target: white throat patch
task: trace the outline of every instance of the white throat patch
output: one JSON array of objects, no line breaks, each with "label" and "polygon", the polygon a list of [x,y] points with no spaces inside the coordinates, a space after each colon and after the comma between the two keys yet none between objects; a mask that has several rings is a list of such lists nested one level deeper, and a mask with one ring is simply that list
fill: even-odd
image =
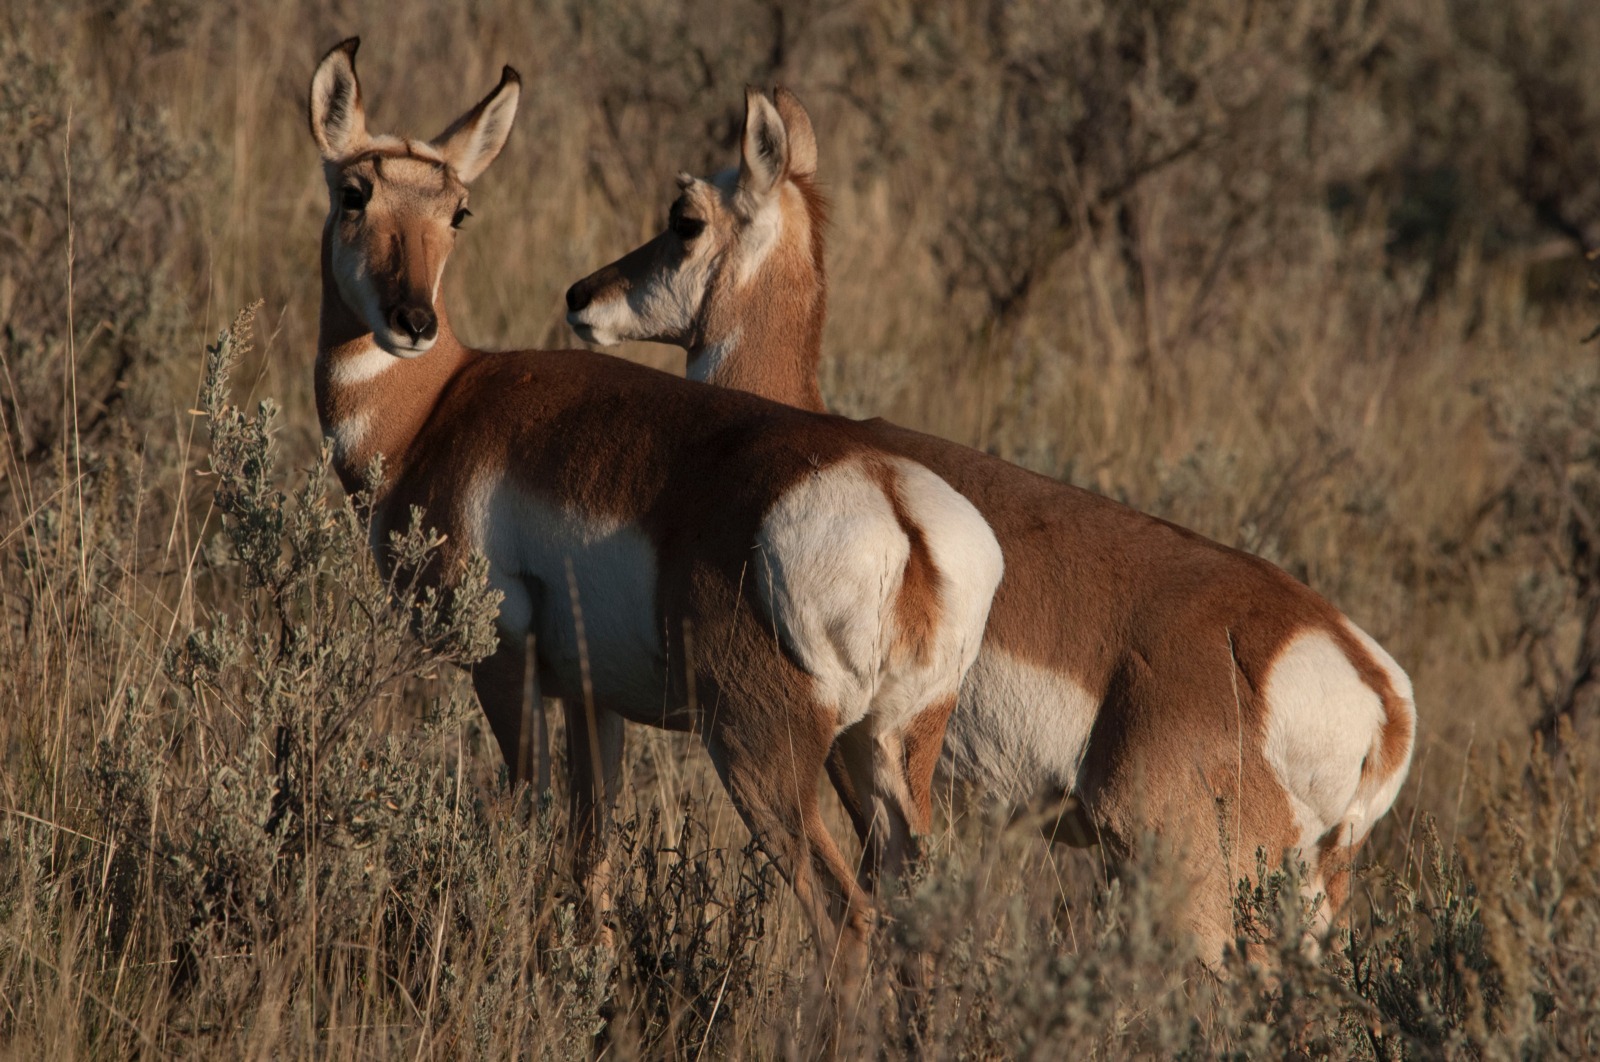
[{"label": "white throat patch", "polygon": [[336,386],[351,386],[372,380],[397,364],[400,359],[384,350],[370,337],[360,349],[340,356],[330,368],[329,379]]},{"label": "white throat patch", "polygon": [[689,358],[686,365],[686,377],[697,382],[708,383],[713,382],[725,363],[733,354],[740,338],[740,330],[736,328],[727,336],[708,345],[696,356]]}]

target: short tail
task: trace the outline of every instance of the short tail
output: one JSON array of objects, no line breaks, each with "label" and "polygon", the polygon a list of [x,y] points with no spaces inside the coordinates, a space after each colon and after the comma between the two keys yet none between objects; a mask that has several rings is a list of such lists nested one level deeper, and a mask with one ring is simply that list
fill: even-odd
[{"label": "short tail", "polygon": [[1354,794],[1341,819],[1319,839],[1315,875],[1310,891],[1326,893],[1319,920],[1324,927],[1343,909],[1347,899],[1354,852],[1365,841],[1380,818],[1390,810],[1409,771],[1416,730],[1416,713],[1412,686],[1408,676],[1376,642],[1350,624],[1361,651],[1362,660],[1352,659],[1366,684],[1377,694],[1382,706],[1382,717],[1363,759]]},{"label": "short tail", "polygon": [[1356,792],[1343,822],[1338,844],[1351,848],[1363,842],[1378,820],[1391,808],[1408,773],[1414,747],[1417,718],[1412,684],[1408,676],[1377,642],[1350,625],[1370,661],[1370,666],[1360,669],[1366,682],[1380,698],[1383,708],[1383,720],[1362,763]]}]

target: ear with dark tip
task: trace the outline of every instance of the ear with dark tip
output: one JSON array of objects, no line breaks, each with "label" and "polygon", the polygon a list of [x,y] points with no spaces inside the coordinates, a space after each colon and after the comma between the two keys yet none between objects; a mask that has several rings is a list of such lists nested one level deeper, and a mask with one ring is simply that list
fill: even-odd
[{"label": "ear with dark tip", "polygon": [[788,143],[783,121],[774,105],[758,88],[746,87],[746,111],[742,139],[739,188],[754,196],[763,197],[772,192],[784,175],[788,164]]},{"label": "ear with dark tip", "polygon": [[508,139],[520,99],[520,76],[511,66],[505,66],[499,83],[486,97],[431,141],[463,183],[469,184],[477,178],[499,154]]},{"label": "ear with dark tip", "polygon": [[816,174],[818,159],[817,141],[809,115],[797,97],[785,87],[779,86],[774,92],[776,108],[785,128],[788,147],[788,176],[811,178]]},{"label": "ear with dark tip", "polygon": [[309,117],[312,134],[324,159],[332,161],[348,157],[358,151],[368,140],[359,84],[353,62],[361,39],[352,36],[329,50],[318,65],[311,84],[309,103]]}]

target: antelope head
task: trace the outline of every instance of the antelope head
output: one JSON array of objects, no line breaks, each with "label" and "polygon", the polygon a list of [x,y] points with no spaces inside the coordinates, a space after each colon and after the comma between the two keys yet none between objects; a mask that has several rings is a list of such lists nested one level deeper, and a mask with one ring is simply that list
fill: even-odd
[{"label": "antelope head", "polygon": [[810,268],[821,242],[813,244],[813,227],[820,228],[821,201],[813,186],[817,163],[817,144],[809,117],[793,94],[779,87],[772,100],[756,88],[747,88],[740,165],[705,180],[681,173],[677,179],[679,194],[670,207],[666,229],[637,249],[574,284],[567,293],[568,323],[584,341],[606,345],[634,339],[672,343],[694,351],[717,343],[740,327],[738,304],[766,287],[795,287],[778,283],[784,264]]},{"label": "antelope head", "polygon": [[520,77],[510,66],[504,67],[499,84],[479,103],[429,142],[368,133],[354,60],[360,38],[352,38],[331,49],[314,74],[310,96],[310,126],[322,156],[330,201],[324,241],[325,268],[330,269],[342,301],[386,352],[402,358],[416,358],[431,349],[439,334],[438,292],[445,262],[454,245],[455,233],[468,216],[468,187],[499,154],[509,135],[519,99]]}]

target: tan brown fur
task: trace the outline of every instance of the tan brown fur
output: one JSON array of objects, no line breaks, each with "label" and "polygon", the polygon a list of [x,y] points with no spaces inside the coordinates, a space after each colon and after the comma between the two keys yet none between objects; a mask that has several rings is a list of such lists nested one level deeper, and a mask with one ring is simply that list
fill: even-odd
[{"label": "tan brown fur", "polygon": [[932,828],[932,781],[941,751],[946,727],[950,716],[956,707],[957,699],[953,697],[943,703],[929,707],[907,729],[903,738],[906,777],[912,781],[912,793],[917,802],[916,832],[924,835]]},{"label": "tan brown fur", "polygon": [[940,599],[942,578],[929,550],[925,535],[906,509],[899,481],[893,469],[885,465],[877,465],[871,470],[892,506],[895,517],[910,544],[910,554],[895,602],[898,638],[894,650],[913,654],[925,662],[933,651],[933,632],[943,618]]}]

